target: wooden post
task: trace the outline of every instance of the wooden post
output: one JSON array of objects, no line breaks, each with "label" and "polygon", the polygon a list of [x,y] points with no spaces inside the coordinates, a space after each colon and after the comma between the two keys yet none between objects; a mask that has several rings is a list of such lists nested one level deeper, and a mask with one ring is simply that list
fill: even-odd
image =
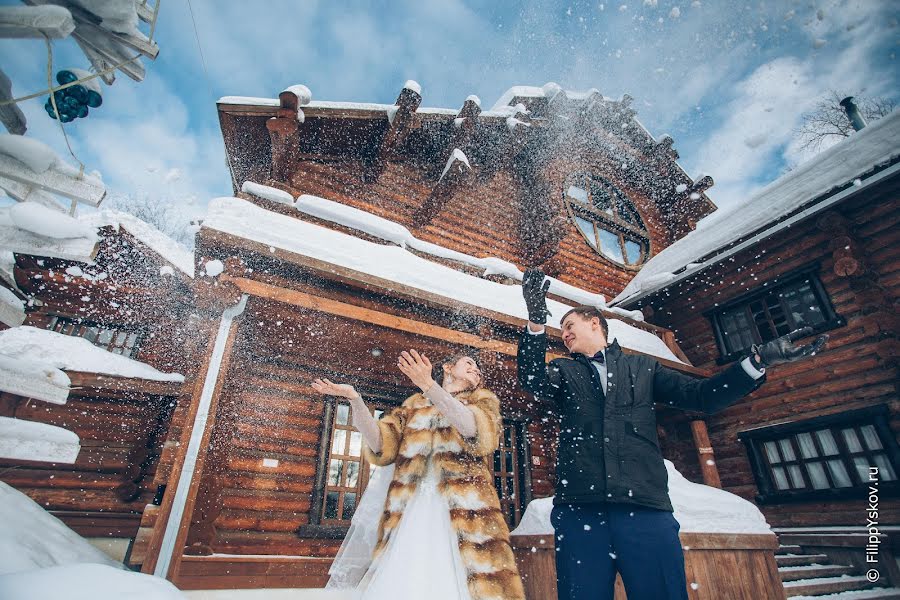
[{"label": "wooden post", "polygon": [[418,228],[426,225],[437,215],[452,196],[454,192],[468,184],[473,176],[472,168],[463,152],[456,147],[447,162],[439,181],[430,194],[416,211],[413,217],[413,225]]},{"label": "wooden post", "polygon": [[694,442],[698,452],[698,456],[703,478],[705,484],[714,487],[721,488],[722,486],[715,460],[714,452],[709,439],[706,422],[700,419],[691,421],[691,426]]}]

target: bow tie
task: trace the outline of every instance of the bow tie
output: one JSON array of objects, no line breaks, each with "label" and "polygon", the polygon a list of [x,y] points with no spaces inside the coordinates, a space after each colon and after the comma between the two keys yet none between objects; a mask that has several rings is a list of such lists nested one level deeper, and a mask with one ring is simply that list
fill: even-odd
[{"label": "bow tie", "polygon": [[588,360],[597,362],[601,364],[605,364],[605,358],[604,353],[602,350],[591,356],[584,355],[588,358]]}]

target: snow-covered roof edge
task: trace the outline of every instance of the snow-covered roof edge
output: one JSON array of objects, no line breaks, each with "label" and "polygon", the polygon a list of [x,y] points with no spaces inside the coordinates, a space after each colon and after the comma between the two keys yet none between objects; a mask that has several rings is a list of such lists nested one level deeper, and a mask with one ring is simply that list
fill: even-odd
[{"label": "snow-covered roof edge", "polygon": [[78,219],[95,227],[111,226],[115,229],[122,228],[158,255],[165,261],[177,268],[189,277],[194,278],[194,253],[187,248],[152,225],[129,213],[114,209],[102,209],[96,212],[80,215]]},{"label": "snow-covered roof edge", "polygon": [[[649,260],[611,304],[629,304],[681,281],[717,263],[738,251],[822,210],[825,206],[851,195],[895,172],[898,165],[877,173],[872,173],[877,167],[886,165],[900,157],[900,111],[895,111],[824,151],[768,185],[742,204],[724,212],[720,210],[701,220],[696,229]],[[732,248],[727,248],[752,233],[753,237]],[[835,189],[845,187],[852,182],[853,186],[834,194]],[[784,219],[804,207],[808,208],[792,217]],[[704,257],[717,252],[711,257],[699,263]]]},{"label": "snow-covered roof edge", "polygon": [[[201,227],[257,243],[268,248],[276,248],[372,277],[429,293],[448,299],[448,305],[466,305],[526,320],[527,313],[520,286],[502,284],[468,274],[421,257],[399,246],[379,244],[263,208],[240,198],[222,197],[210,201],[208,215]],[[662,340],[651,332],[638,328],[618,319],[609,319],[610,339],[617,339],[623,347],[677,363],[682,363]],[[561,317],[571,306],[550,299],[547,305],[554,316]]]}]

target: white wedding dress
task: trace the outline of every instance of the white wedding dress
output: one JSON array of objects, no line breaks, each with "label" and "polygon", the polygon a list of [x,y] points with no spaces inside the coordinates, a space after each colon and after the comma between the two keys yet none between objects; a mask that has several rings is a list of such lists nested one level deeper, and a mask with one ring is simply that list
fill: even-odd
[{"label": "white wedding dress", "polygon": [[326,588],[352,588],[354,600],[443,600],[470,600],[466,578],[466,572],[459,550],[456,535],[451,526],[448,503],[438,490],[439,477],[429,458],[427,473],[408,503],[387,545],[376,561],[371,561],[371,554],[376,542],[379,520],[383,510],[388,486],[393,474],[393,466],[377,469],[371,479],[351,522],[351,528],[330,570],[331,577]]}]

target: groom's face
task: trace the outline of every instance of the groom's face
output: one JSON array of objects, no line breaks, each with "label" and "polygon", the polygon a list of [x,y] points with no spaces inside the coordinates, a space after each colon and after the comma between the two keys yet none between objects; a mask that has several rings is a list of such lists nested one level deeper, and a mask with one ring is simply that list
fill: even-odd
[{"label": "groom's face", "polygon": [[586,318],[577,313],[570,313],[561,324],[563,342],[570,353],[578,353],[591,355],[606,346],[606,340],[601,325],[596,317]]}]

